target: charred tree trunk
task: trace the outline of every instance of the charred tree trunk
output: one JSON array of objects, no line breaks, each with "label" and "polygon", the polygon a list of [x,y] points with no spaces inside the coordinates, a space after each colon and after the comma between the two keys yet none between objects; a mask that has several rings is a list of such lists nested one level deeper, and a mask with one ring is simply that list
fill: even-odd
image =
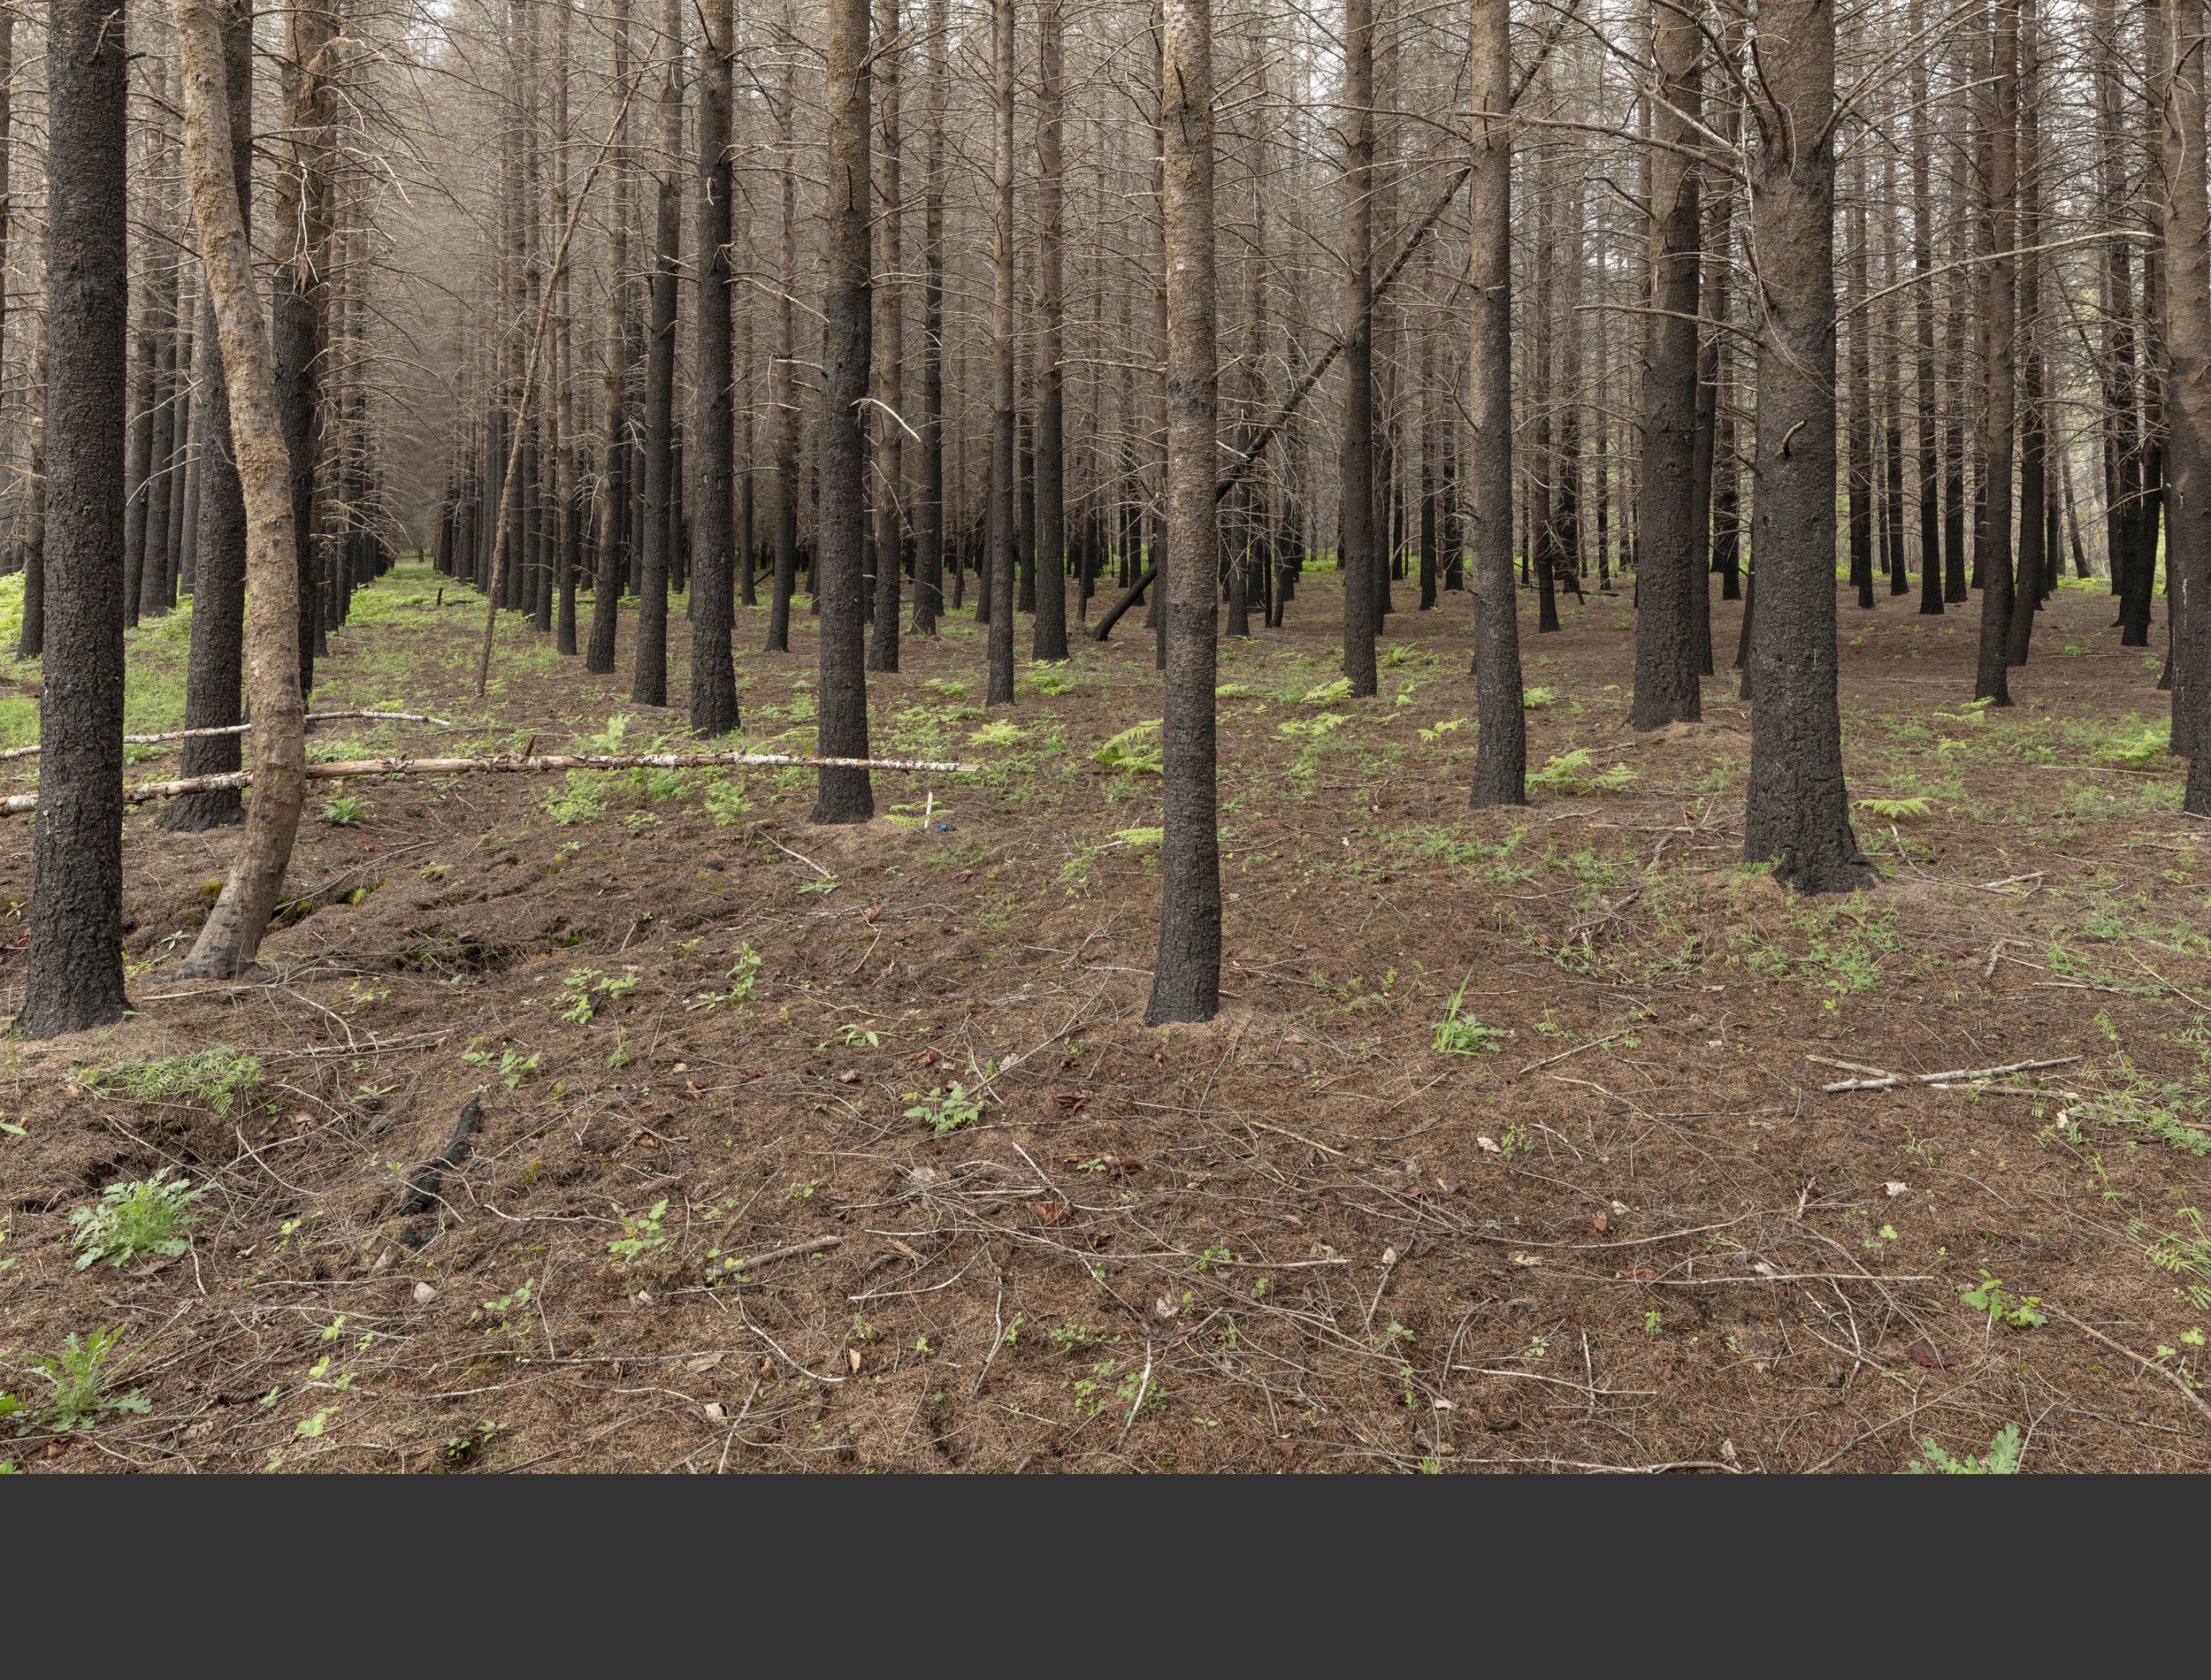
[{"label": "charred tree trunk", "polygon": [[698,118],[698,294],[695,325],[697,421],[692,452],[695,477],[692,515],[690,722],[693,732],[711,737],[735,729],[740,722],[733,660],[733,508],[731,473],[735,439],[731,290],[731,202],[734,185],[731,155],[735,44],[733,0],[702,0]]},{"label": "charred tree trunk", "polygon": [[19,1029],[28,1038],[46,1038],[121,1019],[126,1007],[122,958],[123,617],[117,608],[125,581],[124,441],[126,336],[126,40],[109,0],[52,0],[47,27],[50,363],[46,420],[48,500],[55,516],[46,558],[51,591],[40,720],[41,785],[34,842],[31,929]]},{"label": "charred tree trunk", "polygon": [[1015,438],[1014,210],[1014,95],[1015,49],[1013,0],[991,0],[993,100],[992,348],[992,401],[987,584],[979,593],[979,605],[987,600],[989,625],[986,706],[1014,704],[1013,648],[1015,574]]},{"label": "charred tree trunk", "polygon": [[[862,553],[866,517],[865,406],[871,356],[870,282],[871,146],[868,63],[869,39],[869,0],[830,0],[825,90],[829,128],[828,253],[824,294],[825,337],[818,452],[821,498],[817,523],[816,597],[819,613],[818,751],[822,757],[864,759],[868,756]],[[813,822],[851,824],[873,818],[875,807],[868,770],[834,767],[822,771]]]},{"label": "charred tree trunk", "polygon": [[1052,662],[1067,659],[1064,395],[1061,343],[1064,315],[1062,134],[1063,73],[1061,40],[1063,0],[1039,0],[1039,51],[1037,307],[1039,317],[1035,371],[1037,382],[1034,476],[1036,602],[1031,658]]},{"label": "charred tree trunk", "polygon": [[1700,556],[1693,552],[1697,385],[1701,234],[1697,172],[1691,152],[1701,129],[1702,35],[1696,19],[1672,0],[1654,0],[1652,19],[1659,80],[1649,164],[1652,275],[1644,357],[1643,437],[1637,521],[1636,653],[1630,726],[1641,731],[1701,717],[1701,695],[1693,618]]},{"label": "charred tree trunk", "polygon": [[2001,707],[2011,706],[2007,680],[2007,653],[2014,601],[2013,453],[2016,416],[2014,343],[2016,331],[2016,157],[2018,27],[2018,0],[1996,0],[1992,70],[1985,82],[1986,175],[1982,184],[1988,235],[1988,302],[1984,337],[1986,389],[1982,430],[1987,551],[1975,555],[1983,591],[1975,698]]},{"label": "charred tree trunk", "polygon": [[1168,431],[1166,497],[1171,565],[1165,582],[1167,658],[1164,732],[1161,928],[1145,1024],[1211,1020],[1219,1008],[1222,905],[1217,815],[1215,726],[1217,506],[1214,458],[1218,442],[1215,323],[1213,88],[1210,0],[1161,0],[1163,44],[1164,219],[1167,238]]},{"label": "charred tree trunk", "polygon": [[[585,652],[585,669],[592,674],[610,675],[616,670],[618,607],[622,587],[624,469],[627,450],[624,402],[628,342],[624,303],[628,257],[627,212],[621,184],[625,172],[618,166],[608,218],[602,328],[602,428],[593,615]],[[611,26],[611,90],[616,103],[628,98],[630,0],[615,0]],[[622,148],[626,139],[626,114],[614,126],[614,146]]]},{"label": "charred tree trunk", "polygon": [[645,402],[645,512],[631,696],[635,703],[659,707],[667,705],[667,628],[671,561],[681,533],[677,514],[674,396],[678,272],[681,258],[681,165],[683,117],[682,55],[685,8],[680,0],[662,0],[658,50],[664,58],[659,93],[654,265],[649,285]]},{"label": "charred tree trunk", "polygon": [[913,628],[917,634],[934,636],[943,607],[942,571],[945,534],[943,362],[945,255],[945,122],[948,81],[948,0],[929,0],[930,81],[924,218],[924,254],[921,431]]},{"label": "charred tree trunk", "polygon": [[1758,254],[1756,471],[1753,546],[1756,608],[1748,676],[1756,694],[1745,833],[1745,859],[1775,862],[1777,878],[1807,894],[1855,890],[1872,879],[1853,835],[1842,762],[1838,684],[1834,553],[1836,317],[1833,251],[1835,20],[1831,0],[1769,0],[1761,11],[1752,110],[1760,132],[1752,188],[1752,236]]},{"label": "charred tree trunk", "polygon": [[1381,559],[1376,529],[1373,254],[1374,125],[1373,0],[1345,0],[1344,47],[1343,281],[1342,334],[1345,388],[1339,482],[1343,602],[1343,669],[1354,698],[1372,697],[1377,693],[1376,640]]},{"label": "charred tree trunk", "polygon": [[1479,734],[1476,767],[1469,798],[1473,807],[1525,805],[1526,734],[1512,548],[1511,314],[1511,130],[1508,114],[1512,96],[1508,0],[1473,0],[1471,31],[1473,153],[1468,183],[1472,247],[1469,295],[1470,442],[1469,499]]}]

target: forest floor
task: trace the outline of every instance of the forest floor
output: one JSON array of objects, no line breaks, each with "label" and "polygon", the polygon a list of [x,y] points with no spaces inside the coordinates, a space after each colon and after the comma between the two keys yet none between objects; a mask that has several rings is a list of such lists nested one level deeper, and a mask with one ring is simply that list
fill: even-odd
[{"label": "forest floor", "polygon": [[[1336,579],[1311,575],[1281,630],[1220,648],[1227,1001],[1207,1027],[1143,1027],[1158,901],[1157,676],[1138,617],[1059,668],[1025,667],[1013,712],[983,716],[983,633],[963,612],[870,685],[877,752],[985,760],[981,777],[878,774],[875,822],[811,829],[812,774],[795,770],[490,775],[316,786],[283,920],[252,985],[175,980],[235,839],[157,833],[149,806],[127,818],[126,902],[134,1017],[115,1028],[5,1050],[0,1081],[0,1386],[19,1409],[0,1447],[21,1470],[1650,1470],[1894,1471],[1939,1447],[1977,1457],[2014,1427],[2029,1472],[2211,1466],[2204,1333],[2211,1320],[2211,827],[2182,817],[2153,653],[2121,649],[2101,585],[2061,590],[2004,713],[1970,707],[1976,612],[1842,607],[1847,765],[1878,888],[1844,900],[1794,901],[1739,858],[1749,715],[1728,675],[1704,683],[1704,723],[1628,731],[1629,605],[1595,592],[1543,638],[1523,596],[1533,805],[1474,814],[1468,598],[1391,619],[1378,701],[1337,699]],[[463,726],[327,725],[315,756],[688,745],[680,727],[508,622],[486,700],[471,691],[480,606],[415,564],[367,591],[320,670],[317,704],[435,712]],[[73,1266],[72,1212],[166,1167],[201,1193],[175,1253]],[[796,618],[793,659],[759,654],[764,615],[739,614],[746,745],[812,750],[813,624]],[[132,729],[178,720],[184,616],[132,632]],[[32,828],[0,831],[0,1006],[19,1006]],[[419,1218],[399,1204],[476,1098],[482,1128]],[[1826,1084],[2068,1058],[1971,1088]],[[32,738],[33,703],[0,684],[0,737]],[[1725,666],[1740,608],[1716,602]]]}]

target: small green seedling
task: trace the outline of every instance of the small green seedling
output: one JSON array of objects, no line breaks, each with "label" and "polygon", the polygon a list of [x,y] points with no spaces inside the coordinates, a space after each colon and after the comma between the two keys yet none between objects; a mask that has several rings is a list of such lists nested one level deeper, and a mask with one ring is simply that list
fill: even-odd
[{"label": "small green seedling", "polygon": [[81,1271],[102,1260],[117,1268],[144,1256],[178,1257],[187,1250],[190,1240],[185,1233],[197,1219],[195,1204],[206,1192],[192,1188],[190,1180],[172,1176],[172,1169],[164,1166],[150,1179],[108,1186],[97,1203],[79,1207],[70,1213],[76,1268]]}]

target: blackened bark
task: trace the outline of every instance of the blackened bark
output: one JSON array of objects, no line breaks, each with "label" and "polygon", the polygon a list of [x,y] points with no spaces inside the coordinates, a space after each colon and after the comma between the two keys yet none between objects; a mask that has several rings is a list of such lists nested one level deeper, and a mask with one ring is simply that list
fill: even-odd
[{"label": "blackened bark", "polygon": [[654,263],[649,284],[645,405],[645,479],[646,522],[642,546],[631,697],[638,704],[663,707],[667,702],[667,627],[671,555],[680,538],[676,512],[674,384],[678,272],[681,258],[682,45],[685,10],[680,0],[662,0],[658,50],[664,58],[659,96],[659,152]]},{"label": "blackened bark", "polygon": [[1985,82],[1985,178],[1983,183],[1990,262],[1985,266],[1989,301],[1984,325],[1986,389],[1982,432],[1986,548],[1976,547],[1975,559],[1983,590],[1975,697],[2000,707],[2011,706],[2007,680],[2007,652],[2014,600],[2013,464],[2016,412],[2014,342],[2016,328],[2016,162],[2018,0],[1996,0],[1991,73]]},{"label": "blackened bark", "polygon": [[[616,669],[617,619],[621,586],[627,439],[624,420],[625,373],[628,357],[624,290],[627,259],[626,209],[622,190],[623,170],[617,165],[608,225],[608,248],[602,314],[602,439],[597,513],[597,546],[593,614],[585,651],[585,669],[592,674],[610,675]],[[626,95],[631,0],[615,0],[611,25],[611,83]],[[626,111],[615,128],[615,144],[619,147],[626,138]]]},{"label": "blackened bark", "polygon": [[[815,595],[820,616],[817,749],[823,757],[866,758],[868,754],[862,550],[866,516],[864,408],[870,367],[870,134],[868,57],[869,41],[869,0],[829,0],[825,105],[829,125],[828,232],[822,398],[818,424],[819,503]],[[843,824],[868,821],[875,813],[869,773],[862,768],[822,769],[813,822]]]},{"label": "blackened bark", "polygon": [[1353,697],[1373,697],[1379,690],[1375,645],[1381,562],[1375,526],[1375,424],[1373,361],[1373,256],[1374,121],[1373,18],[1372,0],[1345,0],[1343,218],[1344,272],[1342,337],[1345,386],[1339,480],[1342,538],[1340,561],[1343,592],[1343,670]]},{"label": "blackened bark", "polygon": [[876,0],[877,42],[872,60],[873,97],[881,142],[876,153],[879,257],[874,298],[876,328],[873,358],[882,407],[873,414],[873,462],[876,495],[871,546],[873,557],[872,631],[866,664],[870,671],[896,672],[899,669],[903,532],[902,522],[904,416],[902,410],[903,339],[901,132],[900,59],[903,53],[899,0]]},{"label": "blackened bark", "polygon": [[2190,755],[2184,808],[2197,815],[2211,815],[2211,207],[2200,139],[2206,124],[2205,0],[2168,0],[2178,51],[2167,55],[2172,68],[2168,101],[2167,195],[2161,217],[2166,254],[2163,405],[2168,566],[2175,595],[2173,736],[2175,748]]},{"label": "blackened bark", "polygon": [[1038,213],[1038,327],[1036,374],[1037,384],[1034,477],[1036,600],[1031,657],[1037,661],[1065,661],[1068,656],[1066,615],[1066,531],[1064,468],[1064,390],[1061,343],[1065,301],[1061,111],[1063,93],[1061,39],[1063,0],[1041,0],[1039,17]]},{"label": "blackened bark", "polygon": [[697,423],[693,450],[695,482],[692,538],[690,724],[701,736],[723,735],[739,725],[732,648],[734,397],[730,279],[733,173],[730,149],[734,86],[734,11],[732,0],[702,0],[699,91],[698,298],[695,326]]},{"label": "blackened bark", "polygon": [[1646,317],[1643,439],[1637,523],[1636,653],[1630,726],[1641,731],[1702,716],[1693,611],[1703,555],[1692,552],[1699,522],[1694,518],[1701,237],[1697,171],[1687,150],[1699,137],[1702,38],[1696,19],[1674,0],[1652,0],[1659,84],[1653,118],[1655,146],[1649,155],[1650,213],[1656,232],[1652,242],[1652,312]]},{"label": "blackened bark", "polygon": [[48,1037],[119,1020],[126,1010],[121,947],[124,628],[117,600],[125,581],[124,437],[126,338],[126,38],[111,0],[52,0],[47,30],[50,355],[46,421],[50,599],[40,723],[41,796],[34,821],[30,942],[19,1027],[28,1038]]},{"label": "blackened bark", "polygon": [[777,44],[784,58],[777,105],[780,196],[777,279],[774,360],[770,378],[775,464],[774,574],[765,650],[788,653],[791,605],[797,581],[798,506],[800,494],[798,457],[798,410],[794,369],[795,345],[792,289],[795,285],[796,203],[793,65],[798,50],[792,0],[784,0]]},{"label": "blackened bark", "polygon": [[1014,289],[1014,91],[1015,50],[1013,0],[991,0],[993,96],[992,378],[991,448],[989,486],[988,577],[977,592],[978,615],[987,611],[989,625],[986,706],[1014,704],[1013,637],[1015,593],[1015,496]]},{"label": "blackened bark", "polygon": [[1472,100],[1474,147],[1468,186],[1472,249],[1469,299],[1471,381],[1469,499],[1479,734],[1470,804],[1475,807],[1525,805],[1526,735],[1512,546],[1511,151],[1513,139],[1507,114],[1513,88],[1509,41],[1509,0],[1475,0],[1472,9]]},{"label": "blackened bark", "polygon": [[927,176],[925,184],[922,409],[913,628],[917,634],[935,636],[943,604],[942,574],[945,546],[944,396],[943,363],[944,288],[945,124],[948,82],[947,0],[928,0],[930,49]]},{"label": "blackened bark", "polygon": [[1218,1012],[1222,935],[1216,783],[1215,682],[1217,509],[1214,459],[1218,446],[1214,267],[1213,132],[1210,0],[1162,0],[1164,170],[1163,216],[1167,255],[1167,434],[1166,499],[1168,548],[1182,560],[1167,570],[1161,920],[1146,1024],[1209,1020]]},{"label": "blackened bark", "polygon": [[1761,11],[1753,110],[1761,132],[1752,191],[1752,232],[1761,259],[1753,298],[1758,313],[1756,470],[1753,546],[1756,611],[1746,679],[1755,686],[1752,754],[1745,821],[1745,859],[1775,862],[1777,878],[1807,894],[1858,889],[1873,878],[1852,833],[1840,746],[1834,576],[1836,316],[1833,265],[1835,26],[1832,0],[1768,0]]}]

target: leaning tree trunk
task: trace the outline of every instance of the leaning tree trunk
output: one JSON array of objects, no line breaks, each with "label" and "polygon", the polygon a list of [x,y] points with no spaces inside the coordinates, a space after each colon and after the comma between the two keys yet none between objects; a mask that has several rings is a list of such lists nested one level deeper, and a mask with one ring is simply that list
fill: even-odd
[{"label": "leaning tree trunk", "polygon": [[[226,388],[228,371],[219,344],[211,284],[200,298],[201,416],[194,456],[193,564],[187,577],[194,599],[187,665],[185,726],[200,729],[240,722],[248,538]],[[250,229],[253,48],[251,0],[193,0],[195,7],[212,4],[219,19],[234,195]],[[224,790],[176,799],[156,821],[159,828],[195,832],[239,823],[244,813],[237,792]],[[203,737],[187,745],[181,773],[192,777],[237,769],[241,760],[237,737]]]},{"label": "leaning tree trunk", "polygon": [[1760,130],[1751,196],[1757,348],[1754,537],[1756,612],[1747,675],[1756,696],[1745,831],[1745,859],[1777,862],[1777,878],[1807,894],[1856,889],[1871,879],[1851,829],[1840,745],[1835,604],[1836,344],[1833,244],[1835,25],[1832,0],[1770,0],[1761,11],[1752,109]]},{"label": "leaning tree trunk", "polygon": [[1646,317],[1643,439],[1637,514],[1636,637],[1631,727],[1641,731],[1702,717],[1693,591],[1702,589],[1703,554],[1693,552],[1696,416],[1701,227],[1697,170],[1689,150],[1700,136],[1702,36],[1696,20],[1673,0],[1652,0],[1659,88],[1653,119],[1655,145],[1649,155],[1653,310]]},{"label": "leaning tree trunk", "polygon": [[732,0],[702,0],[699,89],[698,296],[694,333],[696,357],[695,486],[692,526],[690,722],[693,731],[710,737],[737,729],[739,720],[733,659],[733,485],[734,409],[730,249],[733,178],[730,146],[734,90],[734,9]]},{"label": "leaning tree trunk", "polygon": [[253,727],[255,792],[236,860],[183,968],[186,975],[229,977],[250,964],[274,911],[296,833],[305,791],[304,706],[299,683],[297,567],[290,469],[282,439],[272,347],[256,296],[250,250],[232,149],[225,36],[213,0],[177,0],[178,45],[184,85],[183,152],[226,379],[233,450],[246,515],[247,676]]},{"label": "leaning tree trunk", "polygon": [[20,1031],[38,1039],[119,1020],[126,1007],[121,946],[124,624],[117,602],[125,584],[124,532],[126,221],[126,39],[108,0],[53,0],[47,34],[50,355],[46,423],[48,504],[54,516],[45,557],[50,590],[40,722],[41,790],[34,844],[30,936]]},{"label": "leaning tree trunk", "polygon": [[1164,218],[1167,262],[1167,547],[1180,560],[1167,573],[1161,926],[1145,1024],[1209,1020],[1218,1012],[1222,934],[1216,782],[1215,706],[1218,523],[1214,458],[1218,445],[1214,263],[1213,128],[1210,0],[1162,0],[1163,44]]},{"label": "leaning tree trunk", "polygon": [[1512,83],[1509,34],[1510,0],[1473,0],[1471,33],[1473,154],[1468,185],[1472,257],[1468,309],[1470,325],[1470,501],[1478,722],[1477,760],[1469,804],[1475,807],[1525,805],[1526,732],[1512,546],[1511,175]]},{"label": "leaning tree trunk", "polygon": [[[818,751],[825,758],[866,759],[868,752],[863,566],[866,513],[864,404],[868,395],[871,347],[869,283],[871,184],[869,165],[868,0],[830,0],[826,65],[826,107],[830,136],[822,398],[819,418],[816,596],[819,610]],[[852,767],[822,770],[813,822],[856,823],[873,818],[875,809],[868,771]]]}]

